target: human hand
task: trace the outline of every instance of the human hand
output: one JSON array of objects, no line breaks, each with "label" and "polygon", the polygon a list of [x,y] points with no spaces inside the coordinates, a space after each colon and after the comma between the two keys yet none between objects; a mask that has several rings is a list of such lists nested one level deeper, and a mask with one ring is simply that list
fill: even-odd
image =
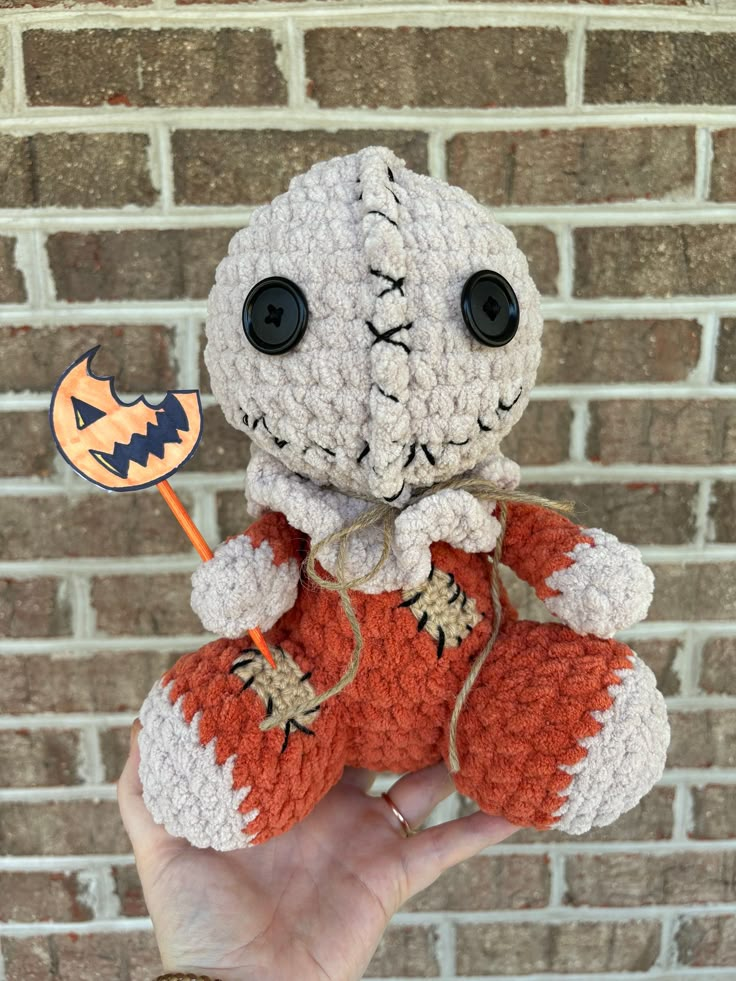
[{"label": "human hand", "polygon": [[[194,848],[183,839],[174,838],[152,820],[144,804],[138,770],[137,734],[141,725],[136,721],[131,734],[131,752],[118,783],[118,800],[124,824],[133,846],[137,866],[165,970],[207,975],[225,981],[283,981],[284,977],[310,981],[356,981],[361,978],[392,915],[412,896],[429,886],[443,871],[511,835],[517,828],[501,818],[478,813],[406,836],[386,800],[367,795],[375,775],[347,767],[341,780],[308,817],[287,833],[258,846],[226,853]],[[442,763],[400,778],[391,789],[391,798],[412,827],[418,826],[455,787]]]}]

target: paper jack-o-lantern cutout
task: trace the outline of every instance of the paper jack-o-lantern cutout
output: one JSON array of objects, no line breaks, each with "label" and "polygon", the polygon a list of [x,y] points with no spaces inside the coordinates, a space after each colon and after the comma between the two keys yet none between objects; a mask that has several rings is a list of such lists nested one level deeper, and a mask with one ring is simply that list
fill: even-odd
[{"label": "paper jack-o-lantern cutout", "polygon": [[95,347],[76,360],[60,378],[53,395],[50,410],[51,429],[59,451],[73,469],[88,480],[108,490],[129,491],[151,486],[165,480],[187,461],[196,451],[202,431],[202,408],[198,390],[168,392],[159,405],[151,405],[143,395],[128,404],[116,395],[113,377],[95,375],[91,369],[91,362],[99,347]]}]

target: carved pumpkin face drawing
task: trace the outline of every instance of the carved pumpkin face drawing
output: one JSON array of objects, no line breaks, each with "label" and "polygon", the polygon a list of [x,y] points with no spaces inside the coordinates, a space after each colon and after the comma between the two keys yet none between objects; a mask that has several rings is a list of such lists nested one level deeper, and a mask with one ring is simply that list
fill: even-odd
[{"label": "carved pumpkin face drawing", "polygon": [[96,376],[91,369],[91,361],[99,348],[95,347],[75,361],[59,379],[50,405],[50,424],[57,447],[65,459],[77,473],[101,487],[115,491],[130,491],[150,486],[169,477],[193,455],[199,442],[202,426],[202,406],[197,390],[168,392],[159,405],[151,405],[143,395],[128,404],[116,395],[113,377]]}]

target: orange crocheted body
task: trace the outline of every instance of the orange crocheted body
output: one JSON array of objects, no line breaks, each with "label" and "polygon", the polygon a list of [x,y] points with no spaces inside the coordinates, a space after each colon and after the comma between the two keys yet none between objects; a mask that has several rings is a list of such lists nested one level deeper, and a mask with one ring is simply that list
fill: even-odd
[{"label": "orange crocheted body", "polygon": [[[235,755],[234,787],[254,787],[242,807],[260,809],[247,831],[267,837],[285,830],[312,808],[339,776],[344,765],[399,772],[417,769],[441,760],[446,755],[450,714],[472,661],[486,645],[493,622],[488,555],[464,553],[442,542],[432,545],[433,578],[423,588],[432,592],[412,601],[412,592],[350,593],[364,641],[359,673],[354,682],[310,717],[297,716],[290,733],[279,726],[263,732],[259,727],[269,708],[264,688],[231,667],[249,659],[242,642],[220,640],[180,660],[164,679],[172,703],[184,694],[183,711],[188,722],[200,712],[200,742],[215,740],[218,764]],[[613,704],[608,688],[621,680],[616,672],[630,667],[630,650],[620,643],[579,635],[562,625],[523,622],[502,592],[502,630],[464,709],[457,734],[461,768],[455,782],[490,813],[502,813],[515,823],[548,828],[571,778],[559,765],[577,763],[586,753],[579,741],[601,729],[591,713]],[[341,677],[353,651],[353,635],[336,593],[301,584],[297,602],[266,635],[270,646],[284,651],[295,666],[295,690],[302,684],[323,692]],[[306,542],[278,515],[268,515],[250,533],[255,544],[268,536],[278,562],[304,552]],[[504,555],[514,559],[525,543],[524,514],[510,521]],[[557,527],[557,568],[561,568],[559,537],[568,552],[581,537]],[[549,561],[538,555],[528,578],[549,574]],[[434,612],[425,618],[421,609],[430,607]]]}]

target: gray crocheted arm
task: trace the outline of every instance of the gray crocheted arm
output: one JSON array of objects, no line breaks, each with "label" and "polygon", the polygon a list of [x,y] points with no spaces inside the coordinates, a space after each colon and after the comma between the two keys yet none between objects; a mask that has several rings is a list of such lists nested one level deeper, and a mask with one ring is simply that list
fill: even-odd
[{"label": "gray crocheted arm", "polygon": [[300,561],[300,536],[290,528],[283,515],[269,512],[255,522],[246,532],[227,541],[217,548],[213,558],[196,569],[192,576],[191,606],[206,629],[224,637],[237,638],[256,626],[266,631],[295,603],[298,589]]}]

